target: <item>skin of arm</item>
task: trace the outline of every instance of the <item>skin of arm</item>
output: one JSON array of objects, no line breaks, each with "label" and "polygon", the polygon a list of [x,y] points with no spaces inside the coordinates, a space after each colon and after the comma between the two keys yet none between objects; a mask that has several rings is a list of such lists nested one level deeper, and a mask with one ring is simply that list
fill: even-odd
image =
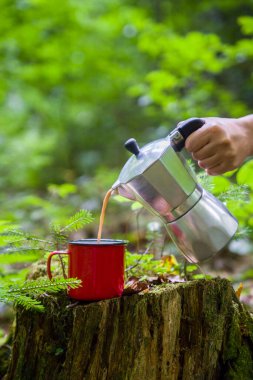
[{"label": "skin of arm", "polygon": [[235,169],[239,167],[247,157],[253,155],[253,114],[240,118],[223,118],[215,117],[201,118],[206,122],[201,128],[190,135],[186,140],[185,147],[191,154],[193,159],[197,161],[199,166],[205,170],[210,175],[218,175]]}]

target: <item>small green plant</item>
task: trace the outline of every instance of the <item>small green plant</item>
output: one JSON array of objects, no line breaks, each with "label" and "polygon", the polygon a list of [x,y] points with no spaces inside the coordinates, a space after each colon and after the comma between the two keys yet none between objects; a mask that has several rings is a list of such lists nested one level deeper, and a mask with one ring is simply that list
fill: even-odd
[{"label": "small green plant", "polygon": [[181,264],[178,263],[176,259],[173,255],[164,256],[161,260],[154,260],[154,255],[147,252],[142,253],[144,254],[137,253],[133,253],[127,252],[126,255],[126,271],[127,277],[131,276],[142,277],[146,276],[163,275],[179,275],[181,271]]},{"label": "small green plant", "polygon": [[[66,278],[64,260],[59,256],[60,264],[62,272],[62,276],[51,281],[45,278],[39,278],[35,280],[26,280],[28,270],[19,270],[22,263],[34,262],[44,257],[48,252],[61,249],[64,249],[71,233],[80,229],[93,220],[93,218],[89,211],[81,210],[65,222],[64,225],[54,224],[51,225],[49,238],[39,238],[20,229],[15,225],[11,224],[7,221],[0,221],[0,228],[0,302],[17,304],[29,309],[33,309],[39,311],[43,311],[44,307],[38,298],[42,293],[56,293],[68,287],[75,288],[80,285],[80,281],[76,279]],[[16,272],[14,267],[18,265]]]},{"label": "small green plant", "polygon": [[43,296],[43,294],[52,293],[56,293],[62,290],[66,290],[68,286],[73,289],[77,288],[80,285],[81,281],[77,279],[66,279],[56,278],[58,279],[50,280],[46,279],[30,280],[20,283],[12,283],[8,282],[4,284],[0,285],[0,302],[8,303],[12,303],[16,305],[20,305],[27,309],[35,310],[40,312],[44,311],[44,307],[36,296]]}]

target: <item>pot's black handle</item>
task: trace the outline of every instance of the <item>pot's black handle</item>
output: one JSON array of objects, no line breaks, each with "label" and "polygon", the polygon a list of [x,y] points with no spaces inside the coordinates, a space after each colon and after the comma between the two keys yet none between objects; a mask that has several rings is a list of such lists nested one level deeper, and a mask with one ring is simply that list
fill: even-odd
[{"label": "pot's black handle", "polygon": [[205,120],[198,118],[191,118],[180,124],[177,128],[173,130],[169,136],[170,136],[171,144],[174,150],[178,152],[180,151],[184,148],[185,144],[185,140],[186,140],[188,136],[200,128],[205,124]]}]

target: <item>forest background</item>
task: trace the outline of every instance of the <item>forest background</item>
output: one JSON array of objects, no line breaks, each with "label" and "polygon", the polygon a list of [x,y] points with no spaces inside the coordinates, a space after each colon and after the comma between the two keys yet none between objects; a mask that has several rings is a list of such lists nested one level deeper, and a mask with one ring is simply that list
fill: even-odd
[{"label": "forest background", "polygon": [[[124,141],[134,136],[141,145],[168,135],[178,122],[189,117],[219,116],[236,118],[252,113],[253,73],[253,0],[204,1],[199,2],[158,0],[102,0],[98,1],[58,0],[51,1],[39,0],[0,0],[0,177],[1,227],[9,223],[20,226],[23,230],[43,237],[48,235],[51,222],[60,224],[80,209],[91,210],[95,220],[74,237],[95,237],[102,200],[106,192],[117,178],[122,166],[129,156],[123,147]],[[228,197],[225,204],[239,220],[241,236],[231,243],[229,254],[208,268],[208,272],[229,277],[236,282],[245,281],[251,284],[252,275],[253,177],[253,161],[248,160],[240,169],[222,176],[208,178],[208,185],[216,196],[226,192],[236,184],[248,186],[247,201]],[[128,239],[133,250],[144,246],[156,233],[158,237],[165,234],[158,221],[143,212],[141,216],[138,208],[115,198],[110,201],[103,237]],[[2,280],[24,278],[27,273],[27,263],[37,259],[36,255],[22,256],[22,252],[6,257],[6,245],[3,241],[0,258]],[[179,256],[167,236],[166,252]],[[253,298],[249,285],[244,297],[250,305]]]}]

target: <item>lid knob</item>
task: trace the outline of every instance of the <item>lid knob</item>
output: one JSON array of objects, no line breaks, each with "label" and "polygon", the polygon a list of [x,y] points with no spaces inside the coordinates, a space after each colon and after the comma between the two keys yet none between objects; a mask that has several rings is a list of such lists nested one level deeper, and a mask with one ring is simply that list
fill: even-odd
[{"label": "lid knob", "polygon": [[126,141],[124,145],[127,150],[132,153],[136,156],[138,156],[140,152],[140,149],[135,139],[134,138],[130,138],[130,139]]}]

